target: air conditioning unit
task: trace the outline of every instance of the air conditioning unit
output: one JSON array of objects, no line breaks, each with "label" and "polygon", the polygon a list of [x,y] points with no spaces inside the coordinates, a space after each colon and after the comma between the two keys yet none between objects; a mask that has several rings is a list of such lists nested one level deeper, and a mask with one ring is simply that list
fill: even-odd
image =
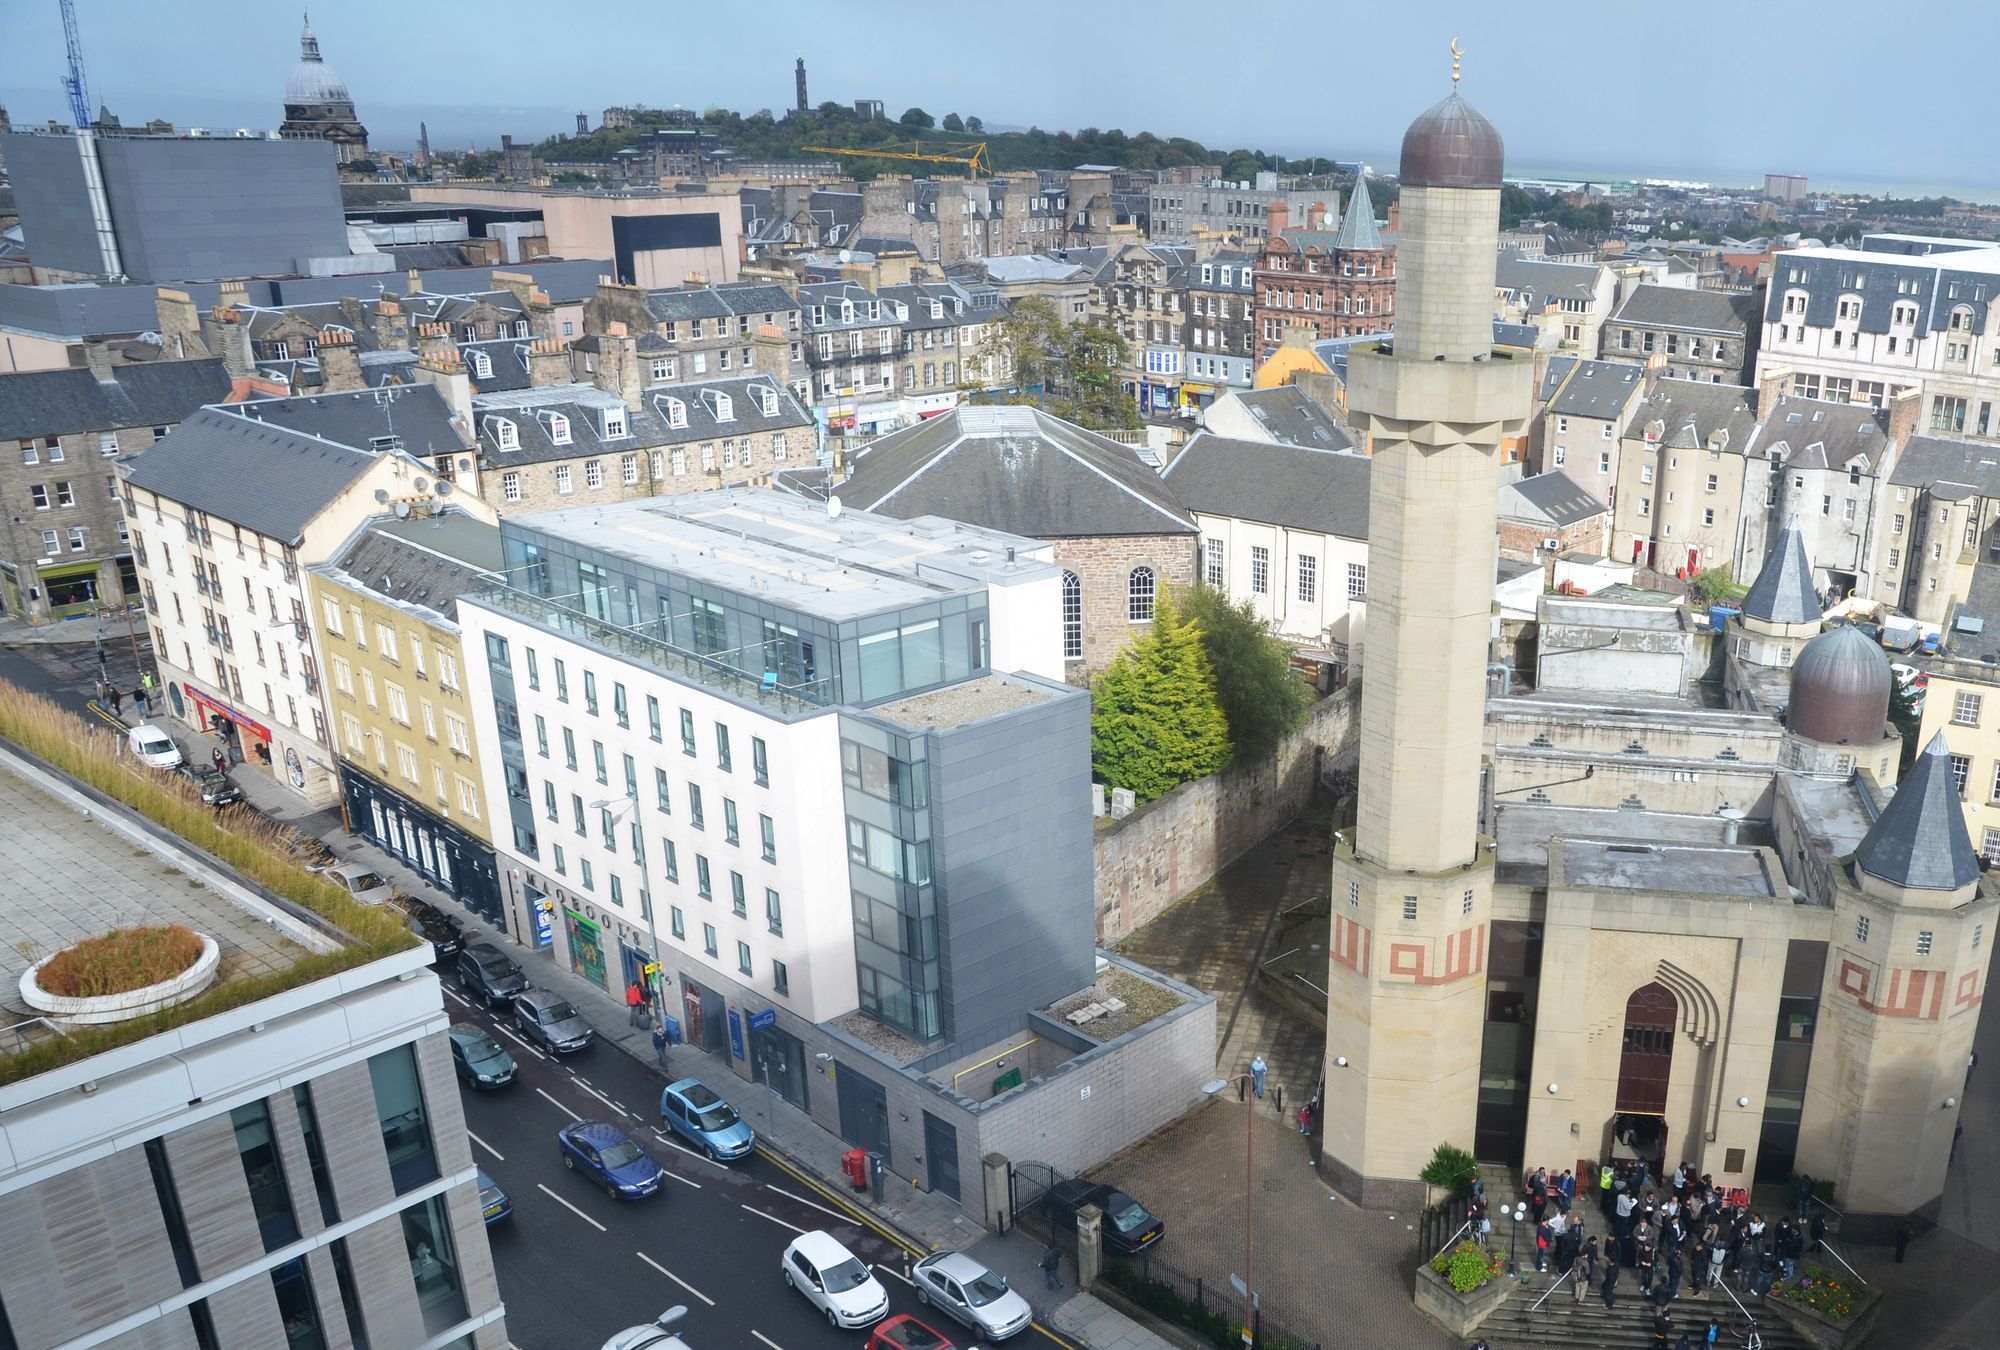
[{"label": "air conditioning unit", "polygon": [[1552,552],[1558,551],[1560,547],[1560,540],[1556,537],[1548,537],[1543,540],[1541,546],[1545,551]]}]

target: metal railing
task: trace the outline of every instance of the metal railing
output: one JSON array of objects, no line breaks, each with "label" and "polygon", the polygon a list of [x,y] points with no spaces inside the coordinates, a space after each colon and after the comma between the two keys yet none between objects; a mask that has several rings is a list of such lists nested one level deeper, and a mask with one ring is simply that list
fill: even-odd
[{"label": "metal railing", "polygon": [[1820,1242],[1821,1248],[1828,1253],[1861,1284],[1866,1286],[1869,1282],[1843,1258],[1833,1245],[1822,1238]]}]

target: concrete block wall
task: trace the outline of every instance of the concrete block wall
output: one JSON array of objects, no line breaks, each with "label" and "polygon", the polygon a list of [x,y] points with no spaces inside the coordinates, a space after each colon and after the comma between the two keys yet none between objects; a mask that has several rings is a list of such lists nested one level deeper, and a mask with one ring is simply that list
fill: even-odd
[{"label": "concrete block wall", "polygon": [[1183,785],[1098,833],[1094,847],[1098,942],[1113,943],[1144,924],[1228,865],[1254,844],[1293,819],[1309,803],[1321,766],[1352,766],[1358,753],[1356,716],[1361,686],[1352,684],[1313,705],[1306,721],[1263,762],[1232,766],[1221,773]]}]

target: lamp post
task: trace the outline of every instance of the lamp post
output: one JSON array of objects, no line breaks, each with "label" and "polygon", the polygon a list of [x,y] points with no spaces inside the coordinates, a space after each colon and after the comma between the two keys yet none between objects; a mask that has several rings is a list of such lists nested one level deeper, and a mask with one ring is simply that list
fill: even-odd
[{"label": "lamp post", "polygon": [[658,1006],[655,1012],[664,1026],[664,995],[659,986],[663,967],[660,957],[656,917],[650,893],[648,860],[640,822],[640,811],[636,788],[631,788],[622,796],[605,799],[592,804],[592,809],[606,809],[618,804],[630,808],[633,844],[640,875],[640,894],[642,913],[646,921],[652,956],[651,975],[646,982],[649,1000],[657,998]]},{"label": "lamp post", "polygon": [[1526,1219],[1527,1211],[1526,1203],[1517,1203],[1512,1210],[1507,1212],[1513,1221],[1510,1231],[1510,1242],[1508,1267],[1510,1276],[1518,1274],[1516,1247],[1521,1223]]},{"label": "lamp post", "polygon": [[[1258,1343],[1257,1299],[1254,1275],[1254,1196],[1256,1187],[1254,1172],[1254,1107],[1246,1104],[1245,1231],[1244,1324],[1252,1350]],[[1252,1079],[1253,1075],[1246,1073],[1227,1078],[1212,1080],[1203,1086],[1202,1093],[1211,1097],[1229,1087]]]}]

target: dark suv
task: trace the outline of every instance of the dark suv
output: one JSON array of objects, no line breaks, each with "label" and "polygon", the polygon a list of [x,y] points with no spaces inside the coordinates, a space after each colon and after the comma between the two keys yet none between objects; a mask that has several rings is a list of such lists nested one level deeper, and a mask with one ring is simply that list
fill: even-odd
[{"label": "dark suv", "polygon": [[458,955],[464,946],[463,929],[457,921],[426,901],[405,895],[395,895],[386,903],[403,916],[407,927],[414,933],[430,941],[433,947],[435,962],[445,962]]},{"label": "dark suv", "polygon": [[494,944],[474,941],[457,954],[456,969],[457,981],[462,989],[483,999],[489,1006],[497,1007],[507,1004],[514,996],[528,989],[528,983],[520,967]]}]

